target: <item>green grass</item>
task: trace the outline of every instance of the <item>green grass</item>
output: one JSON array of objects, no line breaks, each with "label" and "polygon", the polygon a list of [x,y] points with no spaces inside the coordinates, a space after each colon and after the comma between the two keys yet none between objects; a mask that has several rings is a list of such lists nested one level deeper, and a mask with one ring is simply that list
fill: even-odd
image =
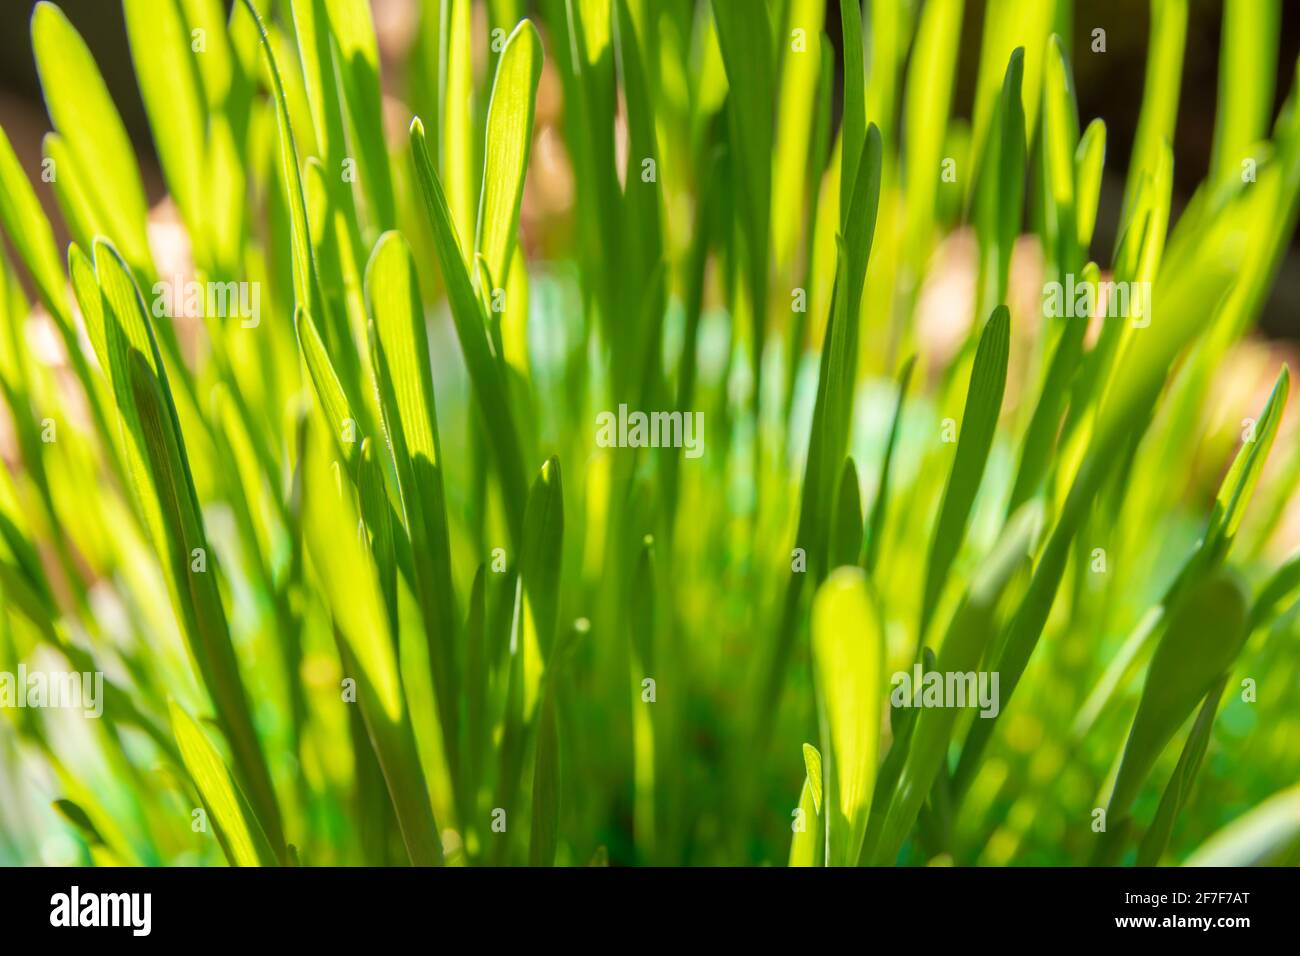
[{"label": "green grass", "polygon": [[[1185,207],[1174,193],[1173,149],[1187,34],[1187,0],[1152,0],[1146,80],[1132,156],[1108,156],[1105,121],[1079,115],[1071,56],[1094,56],[1067,0],[981,3],[981,35],[964,35],[962,0],[581,0],[423,0],[407,56],[380,45],[366,0],[238,0],[228,20],[216,0],[123,0],[129,48],[170,204],[188,241],[187,280],[259,290],[260,320],[216,308],[173,320],[153,307],[175,251],[159,246],[134,147],[86,43],[53,3],[35,7],[31,43],[53,129],[44,141],[45,182],[0,129],[0,488],[0,679],[19,670],[103,672],[104,714],[0,706],[0,863],[275,865],[1150,864],[1300,862],[1300,556],[1294,550],[1300,464],[1283,352],[1253,333],[1293,233],[1300,196],[1300,105],[1295,87],[1272,115],[1280,4],[1227,0],[1210,172]],[[998,712],[896,705],[892,674],[922,669],[999,675]],[[702,448],[602,446],[596,416],[619,409],[703,414]],[[1042,309],[1047,282],[1149,283],[1151,312],[1057,318]],[[971,122],[953,113],[958,56],[979,48]],[[1100,213],[1120,217],[1113,250],[1093,242]],[[36,192],[48,185],[63,223],[57,233]],[[838,58],[825,30],[850,37]]]}]

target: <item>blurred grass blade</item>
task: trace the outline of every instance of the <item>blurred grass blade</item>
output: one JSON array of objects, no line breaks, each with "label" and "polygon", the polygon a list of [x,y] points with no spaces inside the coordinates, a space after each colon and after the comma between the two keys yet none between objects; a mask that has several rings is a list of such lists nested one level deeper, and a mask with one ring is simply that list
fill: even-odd
[{"label": "blurred grass blade", "polygon": [[1169,625],[1157,649],[1148,671],[1141,698],[1107,808],[1107,831],[1098,848],[1103,860],[1111,858],[1119,851],[1130,809],[1161,752],[1178,729],[1236,657],[1247,636],[1245,629],[1248,599],[1240,583],[1228,573],[1218,573],[1187,594],[1172,613]]},{"label": "blurred grass blade", "polygon": [[[1000,598],[1015,573],[1027,565],[1043,523],[1042,507],[1031,502],[1010,519],[999,541],[972,582],[969,591],[955,615],[939,652],[934,671],[942,675],[976,673],[977,680],[985,678],[984,672],[975,673],[995,632],[995,614]],[[870,862],[893,863],[940,771],[945,773],[950,734],[958,712],[951,706],[924,709],[915,715],[908,756],[888,808],[878,848],[868,848]],[[899,707],[899,701],[891,698],[892,706]],[[906,701],[903,706],[912,706],[912,701]],[[974,703],[967,697],[966,706]]]},{"label": "blurred grass blade", "polygon": [[1187,800],[1208,748],[1214,723],[1227,681],[1226,673],[1207,693],[1186,740],[1178,762],[1161,798],[1154,820],[1141,841],[1136,862],[1137,866],[1156,866],[1166,848],[1175,822]]},{"label": "blurred grass blade", "polygon": [[898,439],[907,389],[916,363],[916,355],[912,354],[904,363],[898,376],[897,397],[877,486],[877,490],[865,531],[865,544],[864,567],[869,575],[873,574],[880,551],[889,501],[889,482],[893,457]]},{"label": "blurred grass blade", "polygon": [[558,729],[554,696],[555,688],[553,682],[547,689],[539,712],[533,781],[529,855],[529,866],[553,866],[555,861],[558,833],[560,777]]},{"label": "blurred grass blade", "polygon": [[1300,784],[1277,793],[1218,831],[1189,856],[1183,865],[1191,867],[1227,867],[1267,865],[1288,852],[1300,837]]}]

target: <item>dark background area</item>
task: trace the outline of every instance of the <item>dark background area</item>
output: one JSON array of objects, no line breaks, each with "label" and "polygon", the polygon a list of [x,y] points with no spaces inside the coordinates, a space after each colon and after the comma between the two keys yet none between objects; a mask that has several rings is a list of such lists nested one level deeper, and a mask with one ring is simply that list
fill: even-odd
[{"label": "dark background area", "polygon": [[[1140,109],[1148,45],[1149,5],[1145,0],[1075,0],[1071,56],[1082,127],[1094,117],[1103,117],[1107,126],[1107,162],[1093,254],[1105,265],[1113,245],[1126,168]],[[1207,172],[1213,140],[1217,94],[1222,0],[1191,0],[1178,123],[1175,138],[1175,217]],[[145,183],[151,203],[165,190],[157,172],[146,115],[135,82],[119,0],[59,0],[59,5],[88,42],[143,161]],[[28,22],[36,0],[0,0],[0,118],[25,166],[39,167],[41,135],[49,128],[32,55]],[[1300,339],[1300,247],[1294,238],[1261,321],[1262,330],[1270,336]],[[976,80],[985,3],[981,0],[967,0],[953,106],[956,114],[969,118]],[[1300,3],[1286,0],[1283,5],[1274,114],[1291,91],[1300,44]],[[841,63],[838,0],[829,0],[825,26]],[[1107,53],[1094,55],[1090,50],[1091,32],[1097,26],[1107,30]],[[35,183],[46,200],[44,183]]]}]

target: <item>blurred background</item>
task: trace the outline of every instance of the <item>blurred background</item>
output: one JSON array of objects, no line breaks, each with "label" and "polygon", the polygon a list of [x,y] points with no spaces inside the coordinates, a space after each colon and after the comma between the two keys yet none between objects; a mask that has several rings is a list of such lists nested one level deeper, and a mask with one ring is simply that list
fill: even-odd
[{"label": "blurred background", "polygon": [[[1141,98],[1147,52],[1149,10],[1142,0],[1075,0],[1070,44],[1081,121],[1104,118],[1108,137],[1106,170],[1093,253],[1103,267],[1108,265]],[[1214,130],[1222,9],[1221,0],[1191,0],[1182,92],[1175,144],[1175,217],[1207,172]],[[117,0],[59,0],[59,5],[88,42],[136,146],[151,203],[162,199],[164,192],[143,107],[131,65],[121,5]],[[0,0],[5,28],[0,31],[0,124],[7,130],[22,161],[29,169],[39,168],[42,136],[51,128],[41,96],[27,25],[37,0]],[[1277,339],[1300,340],[1300,243],[1294,239],[1259,325],[1264,334]],[[409,53],[418,28],[417,0],[371,0],[385,71],[391,78]],[[954,114],[969,120],[973,100],[985,3],[981,0],[967,2],[954,100]],[[1278,108],[1292,86],[1292,74],[1300,46],[1300,3],[1283,4],[1275,100]],[[561,110],[559,84],[544,82],[539,101],[539,114]],[[826,27],[841,63],[838,0],[829,0]],[[476,49],[486,49],[487,19],[486,2],[475,3]],[[1092,52],[1092,34],[1097,27],[1105,30],[1106,53]],[[53,211],[55,202],[47,184],[33,179],[42,198]],[[862,14],[869,24],[871,4],[866,3]],[[552,171],[562,179],[571,173],[563,169]],[[400,91],[386,87],[386,93],[400,97]],[[559,188],[559,199],[572,192]],[[61,216],[50,216],[60,229]]]}]

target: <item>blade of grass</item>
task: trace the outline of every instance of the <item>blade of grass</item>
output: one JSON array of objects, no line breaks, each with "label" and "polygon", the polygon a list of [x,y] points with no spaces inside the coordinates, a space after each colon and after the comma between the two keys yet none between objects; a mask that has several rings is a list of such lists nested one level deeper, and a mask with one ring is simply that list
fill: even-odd
[{"label": "blade of grass", "polygon": [[1005,306],[999,306],[990,317],[981,335],[971,374],[957,446],[937,521],[931,538],[917,639],[917,654],[923,645],[954,560],[965,537],[972,506],[983,478],[1004,395],[1010,338],[1010,314]]},{"label": "blade of grass", "polygon": [[460,245],[443,189],[430,160],[421,121],[416,117],[410,128],[411,147],[427,213],[434,230],[435,249],[448,295],[453,320],[466,362],[474,392],[484,416],[489,444],[494,450],[503,491],[503,501],[512,538],[516,543],[521,539],[525,499],[524,472],[518,435],[499,357],[492,354],[481,304],[473,289],[459,253]]},{"label": "blade of grass", "polygon": [[813,607],[812,640],[814,669],[820,710],[824,716],[829,745],[827,798],[829,818],[828,864],[842,866],[855,865],[861,850],[872,799],[878,749],[878,722],[881,709],[884,659],[883,635],[878,611],[861,568],[840,568],[833,571],[817,593]]}]

